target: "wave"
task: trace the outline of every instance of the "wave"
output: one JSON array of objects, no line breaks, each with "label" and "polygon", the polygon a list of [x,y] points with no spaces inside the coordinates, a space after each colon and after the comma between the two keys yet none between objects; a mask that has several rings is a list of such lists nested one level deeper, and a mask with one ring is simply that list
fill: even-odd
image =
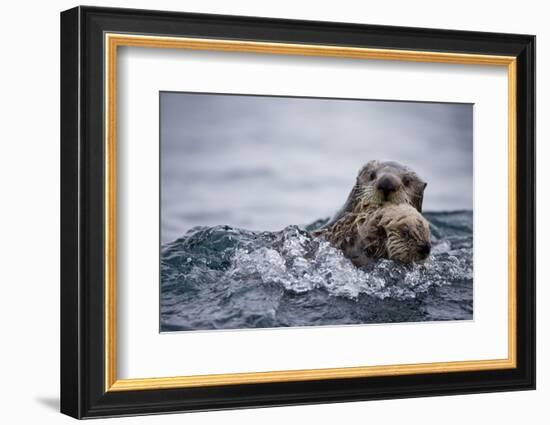
[{"label": "wave", "polygon": [[293,225],[277,232],[257,232],[220,225],[212,227],[196,227],[177,240],[162,247],[161,252],[161,330],[224,329],[259,327],[300,326],[436,320],[471,319],[473,270],[472,211],[432,212],[424,214],[430,223],[433,250],[429,258],[423,263],[405,265],[389,260],[381,260],[362,268],[355,267],[341,252],[322,239],[311,237],[308,232],[324,224],[327,220],[319,220],[303,228]]}]

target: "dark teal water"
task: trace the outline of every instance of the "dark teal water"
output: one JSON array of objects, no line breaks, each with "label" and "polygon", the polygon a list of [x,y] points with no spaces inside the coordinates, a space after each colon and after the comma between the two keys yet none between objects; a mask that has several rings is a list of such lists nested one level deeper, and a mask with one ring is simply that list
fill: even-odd
[{"label": "dark teal water", "polygon": [[289,226],[278,232],[254,232],[227,226],[197,227],[190,230],[182,237],[163,246],[161,250],[161,306],[160,328],[162,332],[174,331],[384,323],[453,320],[470,320],[473,316],[473,269],[472,212],[468,211],[425,213],[430,223],[433,247],[429,260],[421,264],[404,265],[388,260],[382,260],[361,269],[356,268],[336,249],[323,240],[311,238],[306,231],[322,225],[324,221],[320,220],[303,229],[296,226]]}]

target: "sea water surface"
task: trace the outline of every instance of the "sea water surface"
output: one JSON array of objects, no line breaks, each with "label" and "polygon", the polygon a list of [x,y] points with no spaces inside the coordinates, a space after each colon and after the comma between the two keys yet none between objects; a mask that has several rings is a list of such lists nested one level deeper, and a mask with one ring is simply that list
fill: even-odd
[{"label": "sea water surface", "polygon": [[323,239],[313,238],[307,232],[322,225],[327,220],[321,220],[304,227],[292,225],[280,231],[250,231],[225,225],[193,228],[180,238],[161,247],[161,331],[172,331],[279,327],[458,320],[473,319],[473,270],[472,211],[425,212],[430,224],[433,248],[430,257],[423,263],[405,265],[389,260],[381,260],[363,268],[357,268],[336,249]]}]

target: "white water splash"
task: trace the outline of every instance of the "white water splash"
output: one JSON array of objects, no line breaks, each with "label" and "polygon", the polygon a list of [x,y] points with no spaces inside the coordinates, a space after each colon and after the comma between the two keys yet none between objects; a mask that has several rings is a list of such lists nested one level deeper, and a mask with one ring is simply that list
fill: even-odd
[{"label": "white water splash", "polygon": [[[303,233],[295,231],[284,231],[281,248],[262,247],[255,250],[237,249],[232,259],[231,267],[226,274],[233,279],[258,279],[265,284],[282,284],[286,290],[301,293],[321,288],[327,291],[332,295],[355,299],[362,293],[382,299],[389,297],[401,299],[414,298],[419,294],[427,291],[431,286],[449,284],[450,280],[468,276],[463,265],[455,256],[445,255],[445,262],[435,262],[432,256],[425,263],[405,265],[388,260],[382,260],[370,266],[360,269],[354,266],[351,261],[343,256],[342,252],[323,240],[313,240]],[[443,246],[437,253],[442,253],[449,250],[447,246]]]}]

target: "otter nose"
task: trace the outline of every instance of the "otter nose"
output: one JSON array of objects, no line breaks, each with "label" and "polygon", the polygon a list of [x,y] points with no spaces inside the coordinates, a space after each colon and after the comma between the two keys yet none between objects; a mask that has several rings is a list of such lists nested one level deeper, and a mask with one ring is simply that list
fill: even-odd
[{"label": "otter nose", "polygon": [[418,246],[419,254],[423,256],[423,257],[427,257],[430,253],[431,249],[431,245],[428,241],[428,243],[423,243]]},{"label": "otter nose", "polygon": [[383,192],[386,199],[388,195],[396,191],[399,185],[398,179],[394,176],[388,175],[387,174],[380,177],[376,185],[377,189]]}]

